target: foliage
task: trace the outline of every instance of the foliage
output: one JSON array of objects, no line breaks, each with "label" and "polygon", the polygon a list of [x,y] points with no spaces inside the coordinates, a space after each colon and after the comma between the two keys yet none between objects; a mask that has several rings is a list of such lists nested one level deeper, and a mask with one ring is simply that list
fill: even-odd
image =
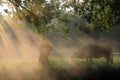
[{"label": "foliage", "polygon": [[77,2],[80,0],[77,0],[73,3],[75,4],[72,4],[74,8],[76,14],[80,15],[84,18],[87,19],[88,23],[86,26],[87,26],[87,30],[90,29],[90,30],[94,30],[99,29],[103,31],[109,31],[111,28],[112,27],[119,24],[120,20],[120,14],[119,16],[120,12],[120,1],[118,0],[83,0],[83,2],[81,3]]},{"label": "foliage", "polygon": [[[47,32],[52,29],[52,30],[56,31],[60,31],[58,30],[54,30],[55,28],[53,24],[51,24],[52,19],[57,18],[59,21],[59,23],[66,23],[66,24],[70,23],[69,19],[69,15],[73,14],[71,15],[77,16],[83,19],[86,19],[87,22],[85,23],[80,22],[82,21],[78,21],[75,26],[78,26],[80,30],[88,33],[91,31],[97,30],[98,29],[102,31],[108,31],[114,26],[119,24],[120,18],[120,1],[118,0],[83,0],[8,0],[9,2],[7,3],[11,3],[14,8],[13,11],[12,15],[13,13],[15,18],[16,16],[23,20],[24,20],[29,24],[33,26],[38,32]],[[65,28],[62,29],[66,31],[64,32],[70,32],[69,29]],[[0,1],[0,5],[2,2],[3,0]],[[6,13],[9,13],[7,12],[9,11],[5,10]],[[4,2],[3,4],[5,4]],[[49,23],[49,27],[48,25]]]}]

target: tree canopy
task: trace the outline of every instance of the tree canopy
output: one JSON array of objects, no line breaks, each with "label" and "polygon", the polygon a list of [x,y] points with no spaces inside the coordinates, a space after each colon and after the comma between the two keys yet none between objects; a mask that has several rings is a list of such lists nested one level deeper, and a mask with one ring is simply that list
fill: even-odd
[{"label": "tree canopy", "polygon": [[[9,12],[6,8],[4,11],[9,14],[11,14],[14,16],[12,17],[17,17],[22,20],[24,20],[34,28],[35,28],[36,31],[41,32],[48,31],[52,29],[53,31],[55,28],[53,21],[52,23],[53,19],[57,19],[59,21],[58,24],[60,23],[64,23],[66,24],[70,23],[69,17],[80,18],[84,20],[85,20],[85,22],[77,21],[76,25],[79,29],[81,31],[87,32],[94,31],[98,29],[102,31],[109,31],[113,26],[118,25],[120,24],[120,1],[118,0],[1,0],[0,3],[3,7],[4,4],[11,4],[8,6],[12,6],[12,12]],[[63,28],[64,31],[69,32],[69,29],[67,28]]]},{"label": "tree canopy", "polygon": [[118,0],[84,0],[84,2],[76,5],[74,7],[75,13],[77,13],[77,14],[82,16],[83,18],[87,19],[88,23],[88,25],[86,25],[86,28],[92,30],[100,29],[100,30],[104,31],[108,31],[114,26],[120,24],[120,1]]}]

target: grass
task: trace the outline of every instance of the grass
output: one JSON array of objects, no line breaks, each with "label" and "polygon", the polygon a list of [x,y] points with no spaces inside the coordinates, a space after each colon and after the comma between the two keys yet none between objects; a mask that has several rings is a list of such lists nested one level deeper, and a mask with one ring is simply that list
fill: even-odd
[{"label": "grass", "polygon": [[86,59],[82,59],[76,58],[72,59],[70,58],[56,57],[50,57],[49,60],[50,65],[54,67],[60,69],[58,68],[63,68],[74,67],[72,66],[77,67],[77,66],[82,67],[84,65],[88,65],[86,64],[90,65],[88,64],[92,65],[102,66],[109,65],[114,67],[118,66],[119,68],[120,64],[119,66],[120,62],[120,57],[118,56],[114,56],[113,59],[113,64],[107,64],[107,62],[105,58],[93,58],[93,60],[92,64],[89,63],[91,62],[87,62]]},{"label": "grass", "polygon": [[[120,57],[118,56],[114,56],[114,63],[112,64],[107,64],[107,63],[105,58],[101,58],[97,59],[95,58],[93,59],[93,63],[86,62],[86,60],[85,59],[81,59],[75,58],[74,59],[59,57],[49,57],[49,64],[46,68],[44,67],[40,68],[42,67],[36,62],[31,60],[27,61],[22,61],[16,60],[12,61],[8,60],[4,61],[0,61],[0,80],[110,80],[119,80],[120,78],[119,76],[120,72]],[[119,79],[116,79],[117,78]]]},{"label": "grass", "polygon": [[86,62],[86,60],[84,59],[80,59],[76,58],[72,60],[69,58],[51,57],[49,60],[51,68],[51,69],[55,69],[52,71],[55,71],[58,77],[57,80],[110,80],[108,79],[113,80],[119,80],[120,78],[119,73],[120,75],[120,57],[118,56],[114,56],[113,61],[114,59],[114,63],[112,64],[107,64],[107,62],[105,58],[101,58],[97,59],[95,58],[93,59],[93,63]]}]

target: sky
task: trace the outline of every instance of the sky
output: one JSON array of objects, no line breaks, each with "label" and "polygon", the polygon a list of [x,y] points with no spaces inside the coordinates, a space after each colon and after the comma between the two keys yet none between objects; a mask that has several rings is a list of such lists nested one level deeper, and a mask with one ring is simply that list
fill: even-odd
[{"label": "sky", "polygon": [[0,6],[0,13],[3,13],[1,14],[6,15],[6,12],[5,14],[4,9],[9,9],[5,4],[4,6]]},{"label": "sky", "polygon": [[[10,4],[4,4],[3,2],[4,5],[1,4],[0,7],[0,13],[3,15],[7,15],[4,10],[6,10],[4,9],[8,10],[8,12],[12,11],[13,10],[9,7],[11,6],[7,6]],[[5,2],[7,0],[2,0]]]},{"label": "sky", "polygon": [[[9,15],[4,11],[5,9],[8,10],[8,12],[11,12],[12,11],[12,7],[11,9],[10,6],[8,5],[10,5],[8,1],[8,4],[1,5],[0,3],[0,13],[5,16],[5,15]],[[71,7],[70,8],[66,8],[66,11],[68,12],[74,9]],[[1,1],[6,2],[8,0],[3,0]],[[79,0],[81,2],[84,0]],[[45,1],[49,1],[51,0],[47,0]]]}]

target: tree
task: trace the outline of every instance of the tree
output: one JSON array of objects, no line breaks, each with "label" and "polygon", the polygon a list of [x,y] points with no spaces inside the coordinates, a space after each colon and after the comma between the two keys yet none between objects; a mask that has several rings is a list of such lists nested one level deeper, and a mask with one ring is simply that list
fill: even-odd
[{"label": "tree", "polygon": [[89,31],[93,30],[93,31],[97,29],[100,29],[102,31],[108,31],[114,26],[120,24],[120,1],[118,0],[83,0],[83,2],[81,3],[79,3],[79,0],[75,0],[74,3],[75,4],[70,5],[74,7],[75,13],[76,14],[80,15],[87,20],[88,24],[86,24],[85,28],[84,26],[85,30],[91,30]]},{"label": "tree", "polygon": [[[87,22],[83,23],[80,21],[79,20],[76,24],[76,26],[78,26],[80,30],[88,33],[92,31],[94,31],[98,29],[102,31],[108,31],[114,26],[119,24],[120,20],[120,1],[118,0],[8,0],[8,3],[12,4],[13,8],[14,6],[13,13],[15,18],[16,16],[23,20],[24,20],[33,27],[34,27],[36,31],[41,32],[49,31],[50,29],[54,29],[54,24],[50,25],[47,24],[51,24],[52,19],[58,19],[60,23],[69,23],[69,18],[68,18],[70,15],[79,17],[86,20],[86,21]],[[65,28],[62,29],[67,30],[65,31],[69,32],[69,29]],[[4,0],[1,0],[1,4],[3,1]],[[84,26],[80,26],[83,25],[84,24]]]}]

